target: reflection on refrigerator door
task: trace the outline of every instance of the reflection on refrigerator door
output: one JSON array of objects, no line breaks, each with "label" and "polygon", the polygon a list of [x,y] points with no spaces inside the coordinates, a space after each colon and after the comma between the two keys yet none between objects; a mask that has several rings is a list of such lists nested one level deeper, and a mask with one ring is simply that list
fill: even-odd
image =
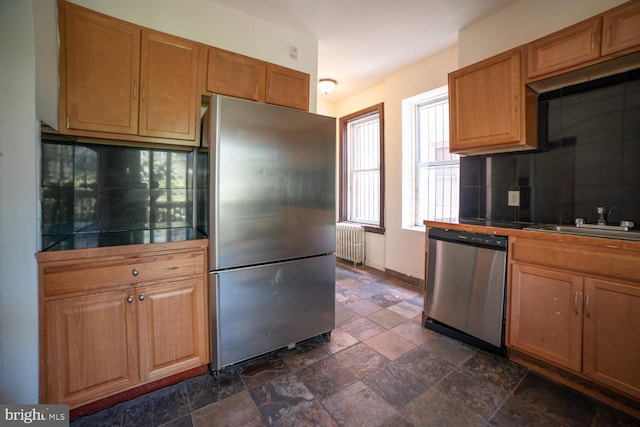
[{"label": "reflection on refrigerator door", "polygon": [[327,255],[311,258],[211,273],[210,284],[210,313],[212,369],[218,370],[225,366],[332,331],[335,324],[335,255]]}]

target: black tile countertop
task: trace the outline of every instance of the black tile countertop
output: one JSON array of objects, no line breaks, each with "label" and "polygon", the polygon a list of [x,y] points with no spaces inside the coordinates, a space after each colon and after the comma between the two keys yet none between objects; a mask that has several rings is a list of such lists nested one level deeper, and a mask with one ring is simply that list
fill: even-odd
[{"label": "black tile countertop", "polygon": [[[462,219],[454,222],[448,221],[449,222],[427,220],[423,221],[425,226],[478,233],[489,234],[520,238],[532,238],[557,242],[577,243],[592,246],[596,246],[625,249],[640,250],[640,239],[625,239],[613,237],[581,235],[565,232],[558,232],[539,230],[535,229],[538,224],[514,222],[492,221],[480,219]],[[636,234],[640,232],[634,231],[632,233]]]},{"label": "black tile countertop", "polygon": [[201,239],[206,239],[206,236],[196,229],[191,227],[176,228],[107,232],[85,232],[69,234],[55,235],[43,235],[42,251],[56,251],[76,249],[99,248],[104,247],[156,243],[164,243],[174,241],[181,241]]}]

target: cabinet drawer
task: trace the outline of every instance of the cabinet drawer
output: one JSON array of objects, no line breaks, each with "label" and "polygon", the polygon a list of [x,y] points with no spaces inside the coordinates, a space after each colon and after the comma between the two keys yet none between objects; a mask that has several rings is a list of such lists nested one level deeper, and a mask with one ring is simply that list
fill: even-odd
[{"label": "cabinet drawer", "polygon": [[110,289],[129,287],[141,283],[185,276],[201,275],[204,271],[204,252],[191,252],[178,254],[142,257],[125,260],[120,259],[100,260],[93,260],[79,263],[63,264],[59,263],[44,267],[41,271],[43,278],[44,298],[66,297],[86,293],[93,293]]},{"label": "cabinet drawer", "polygon": [[640,252],[606,247],[599,247],[561,242],[555,242],[530,239],[514,239],[511,248],[511,258],[515,261],[547,266],[584,273],[632,281],[640,281],[640,270],[638,266],[640,262]]}]

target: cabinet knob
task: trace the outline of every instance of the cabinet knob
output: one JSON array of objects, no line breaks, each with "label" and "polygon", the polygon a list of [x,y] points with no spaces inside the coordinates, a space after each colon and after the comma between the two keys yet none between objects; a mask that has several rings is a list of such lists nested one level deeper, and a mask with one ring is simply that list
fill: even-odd
[{"label": "cabinet knob", "polygon": [[139,275],[139,272],[135,267],[132,271],[132,275],[136,277]]},{"label": "cabinet knob", "polygon": [[132,296],[128,296],[127,301],[129,303],[133,303],[134,299],[134,297]]},{"label": "cabinet knob", "polygon": [[145,297],[145,294],[140,294],[138,298],[140,301],[144,301]]}]

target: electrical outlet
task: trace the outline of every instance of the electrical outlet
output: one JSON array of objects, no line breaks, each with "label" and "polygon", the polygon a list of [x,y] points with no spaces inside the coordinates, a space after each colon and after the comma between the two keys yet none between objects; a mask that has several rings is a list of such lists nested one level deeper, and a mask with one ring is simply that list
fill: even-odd
[{"label": "electrical outlet", "polygon": [[508,206],[520,206],[520,192],[518,191],[508,191]]},{"label": "electrical outlet", "polygon": [[293,59],[297,59],[298,57],[298,48],[294,46],[292,46],[290,50],[290,57]]}]

